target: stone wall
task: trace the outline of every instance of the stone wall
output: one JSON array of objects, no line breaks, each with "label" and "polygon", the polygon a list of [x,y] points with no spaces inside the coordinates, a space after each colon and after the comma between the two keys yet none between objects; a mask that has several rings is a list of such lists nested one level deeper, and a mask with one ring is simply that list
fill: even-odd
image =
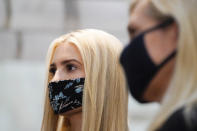
[{"label": "stone wall", "polygon": [[128,6],[127,2],[119,0],[102,1],[90,0],[0,0],[0,59],[14,59],[42,61],[45,59],[46,52],[49,45],[52,40],[57,37],[61,35],[77,29],[92,28],[101,29],[113,34],[117,37],[123,42],[127,42],[126,24],[127,26],[127,12]]},{"label": "stone wall", "polygon": [[[40,130],[43,110],[44,94],[45,64],[45,58],[48,47],[53,39],[61,35],[77,29],[92,28],[101,29],[114,35],[125,44],[128,41],[126,28],[128,19],[128,1],[122,0],[0,0],[0,77],[0,84],[1,82],[0,91],[0,131],[33,131]],[[145,106],[141,106],[132,99],[130,99],[129,110],[129,124],[133,130],[139,131],[144,129],[157,108],[157,107],[151,105]],[[145,112],[149,110],[149,115]]]}]

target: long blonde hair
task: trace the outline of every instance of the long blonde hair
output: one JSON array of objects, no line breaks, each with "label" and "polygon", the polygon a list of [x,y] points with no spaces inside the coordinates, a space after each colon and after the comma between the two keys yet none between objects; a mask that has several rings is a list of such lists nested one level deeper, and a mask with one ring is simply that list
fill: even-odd
[{"label": "long blonde hair", "polygon": [[[99,30],[91,29],[86,29],[70,33],[66,35],[62,36],[54,41],[51,45],[48,53],[47,72],[48,72],[55,49],[60,43],[69,43],[73,44],[77,47],[80,52],[83,61],[85,73],[85,83],[83,96],[82,115],[82,131],[125,131],[128,129],[127,124],[127,111],[128,97],[126,88],[125,79],[122,68],[119,63],[119,56],[123,46],[118,39],[111,35],[105,32]],[[53,131],[57,130],[57,126],[61,130],[65,125],[68,129],[70,125],[66,125],[66,122],[64,122],[66,118],[63,116],[54,115],[49,102],[48,95],[48,90],[46,86],[46,93],[44,112],[44,115],[42,125],[42,131]],[[47,86],[51,78],[47,73],[47,78],[46,85]]]},{"label": "long blonde hair", "polygon": [[[191,114],[190,114],[189,110],[197,101],[197,23],[197,14],[196,16],[197,8],[197,1],[195,0],[147,0],[149,5],[151,15],[158,20],[163,20],[161,19],[171,17],[175,20],[178,27],[178,35],[177,52],[175,69],[172,80],[166,93],[161,103],[161,108],[157,116],[156,116],[149,129],[151,131],[153,131],[159,128],[173,112],[184,105],[186,106],[186,111],[185,109],[184,115],[185,119],[189,118]],[[131,11],[136,4],[140,0],[138,0],[131,6]]]}]

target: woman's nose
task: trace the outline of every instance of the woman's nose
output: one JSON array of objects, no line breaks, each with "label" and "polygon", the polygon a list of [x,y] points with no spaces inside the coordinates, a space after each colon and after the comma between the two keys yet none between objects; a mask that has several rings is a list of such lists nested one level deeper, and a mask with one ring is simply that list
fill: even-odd
[{"label": "woman's nose", "polygon": [[55,74],[52,79],[51,82],[63,80],[67,79],[64,77],[66,77],[64,73],[60,70],[57,70],[55,73]]}]

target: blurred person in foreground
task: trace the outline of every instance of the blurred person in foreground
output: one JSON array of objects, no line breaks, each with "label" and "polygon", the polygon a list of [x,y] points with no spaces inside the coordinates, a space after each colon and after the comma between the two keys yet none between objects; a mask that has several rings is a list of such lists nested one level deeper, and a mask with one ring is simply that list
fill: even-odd
[{"label": "blurred person in foreground", "polygon": [[122,65],[123,65],[128,82],[130,91],[133,97],[141,103],[154,102],[160,102],[161,106],[160,110],[150,126],[148,130],[153,131],[197,131],[197,14],[196,16],[197,8],[197,0],[133,0],[130,9],[130,19],[128,29],[131,39],[131,41],[121,54],[120,60]]}]

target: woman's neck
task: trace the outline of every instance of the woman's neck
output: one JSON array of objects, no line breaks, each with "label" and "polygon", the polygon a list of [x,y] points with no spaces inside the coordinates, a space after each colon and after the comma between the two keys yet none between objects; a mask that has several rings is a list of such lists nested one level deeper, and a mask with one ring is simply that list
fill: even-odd
[{"label": "woman's neck", "polygon": [[82,121],[82,112],[77,112],[79,113],[76,113],[72,115],[69,117],[70,127],[71,131],[81,131]]}]

